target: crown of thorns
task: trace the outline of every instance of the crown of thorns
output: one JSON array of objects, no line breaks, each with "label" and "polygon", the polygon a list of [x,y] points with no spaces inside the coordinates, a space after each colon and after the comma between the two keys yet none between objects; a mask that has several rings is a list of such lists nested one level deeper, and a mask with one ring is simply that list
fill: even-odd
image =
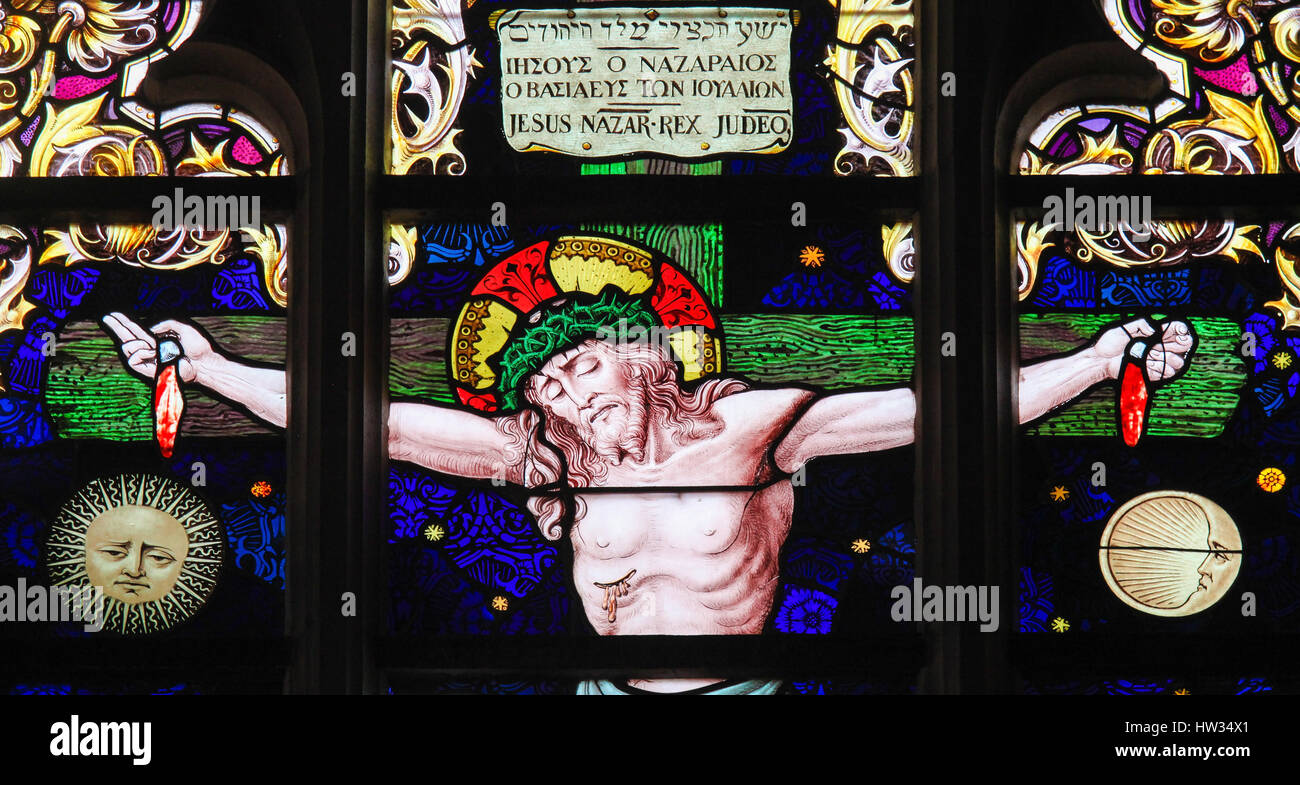
[{"label": "crown of thorns", "polygon": [[651,328],[658,323],[657,316],[638,300],[618,295],[612,288],[606,288],[594,302],[584,303],[569,301],[545,314],[538,323],[528,326],[506,346],[501,359],[502,411],[516,411],[521,403],[523,381],[543,367],[550,358],[606,331],[617,326]]},{"label": "crown of thorns", "polygon": [[651,331],[658,327],[684,333],[672,336],[671,349],[687,383],[722,372],[721,328],[702,289],[677,264],[623,238],[592,235],[564,235],[551,240],[542,240],[505,258],[484,273],[448,333],[448,365],[454,394],[462,405],[485,412],[516,412],[523,402],[521,385],[554,356],[592,337],[609,340],[612,333]]}]

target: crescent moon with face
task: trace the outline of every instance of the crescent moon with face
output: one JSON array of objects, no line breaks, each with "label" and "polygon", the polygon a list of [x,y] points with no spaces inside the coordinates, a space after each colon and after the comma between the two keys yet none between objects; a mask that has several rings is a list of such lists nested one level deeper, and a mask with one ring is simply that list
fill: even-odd
[{"label": "crescent moon with face", "polygon": [[1203,496],[1183,491],[1154,491],[1137,497],[1122,505],[1110,519],[1101,537],[1098,555],[1102,574],[1113,593],[1128,606],[1148,614],[1167,617],[1189,616],[1211,607],[1225,595],[1239,572],[1244,552],[1240,534],[1232,519],[1221,506]]}]

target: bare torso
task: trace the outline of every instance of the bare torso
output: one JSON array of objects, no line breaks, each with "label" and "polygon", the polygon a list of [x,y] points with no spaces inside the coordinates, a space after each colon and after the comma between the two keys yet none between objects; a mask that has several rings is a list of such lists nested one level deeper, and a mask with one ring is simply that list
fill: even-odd
[{"label": "bare torso", "polygon": [[[570,533],[574,551],[574,580],[590,623],[601,634],[653,634],[676,635],[759,633],[770,613],[778,579],[778,553],[792,523],[793,491],[789,478],[779,474],[771,459],[771,449],[811,394],[798,389],[721,398],[711,412],[724,425],[720,434],[688,444],[652,450],[643,463],[614,466],[597,488],[665,488],[661,491],[583,494],[586,511]],[[707,485],[707,491],[676,490]]]}]

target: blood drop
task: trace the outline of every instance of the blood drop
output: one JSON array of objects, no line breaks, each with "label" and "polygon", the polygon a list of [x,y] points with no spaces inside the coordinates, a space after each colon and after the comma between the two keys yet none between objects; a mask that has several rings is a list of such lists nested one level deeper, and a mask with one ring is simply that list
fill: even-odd
[{"label": "blood drop", "polygon": [[168,364],[161,369],[156,380],[154,407],[156,437],[163,457],[171,459],[184,407],[184,397],[179,386],[176,364]]},{"label": "blood drop", "polygon": [[1129,359],[1125,364],[1122,374],[1119,400],[1120,414],[1120,427],[1124,441],[1128,447],[1135,447],[1144,433],[1146,426],[1150,397],[1146,376],[1142,362]]}]

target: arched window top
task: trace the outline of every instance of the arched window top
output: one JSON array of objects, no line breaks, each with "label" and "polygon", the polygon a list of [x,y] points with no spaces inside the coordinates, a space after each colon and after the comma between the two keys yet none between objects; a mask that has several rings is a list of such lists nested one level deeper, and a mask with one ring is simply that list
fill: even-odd
[{"label": "arched window top", "polygon": [[242,108],[212,100],[157,107],[138,95],[151,66],[175,52],[192,37],[203,13],[213,3],[202,0],[111,2],[92,0],[58,3],[15,0],[0,11],[0,177],[124,176],[239,176],[288,174],[289,162],[279,137],[262,120]]},{"label": "arched window top", "polygon": [[1028,117],[1028,128],[1011,160],[1014,173],[1023,175],[1184,174],[1270,174],[1300,170],[1300,7],[1290,2],[1225,3],[1218,0],[1100,0],[1098,5],[1119,41],[1149,61],[1161,75],[1161,91],[1149,100],[1069,101]]}]

